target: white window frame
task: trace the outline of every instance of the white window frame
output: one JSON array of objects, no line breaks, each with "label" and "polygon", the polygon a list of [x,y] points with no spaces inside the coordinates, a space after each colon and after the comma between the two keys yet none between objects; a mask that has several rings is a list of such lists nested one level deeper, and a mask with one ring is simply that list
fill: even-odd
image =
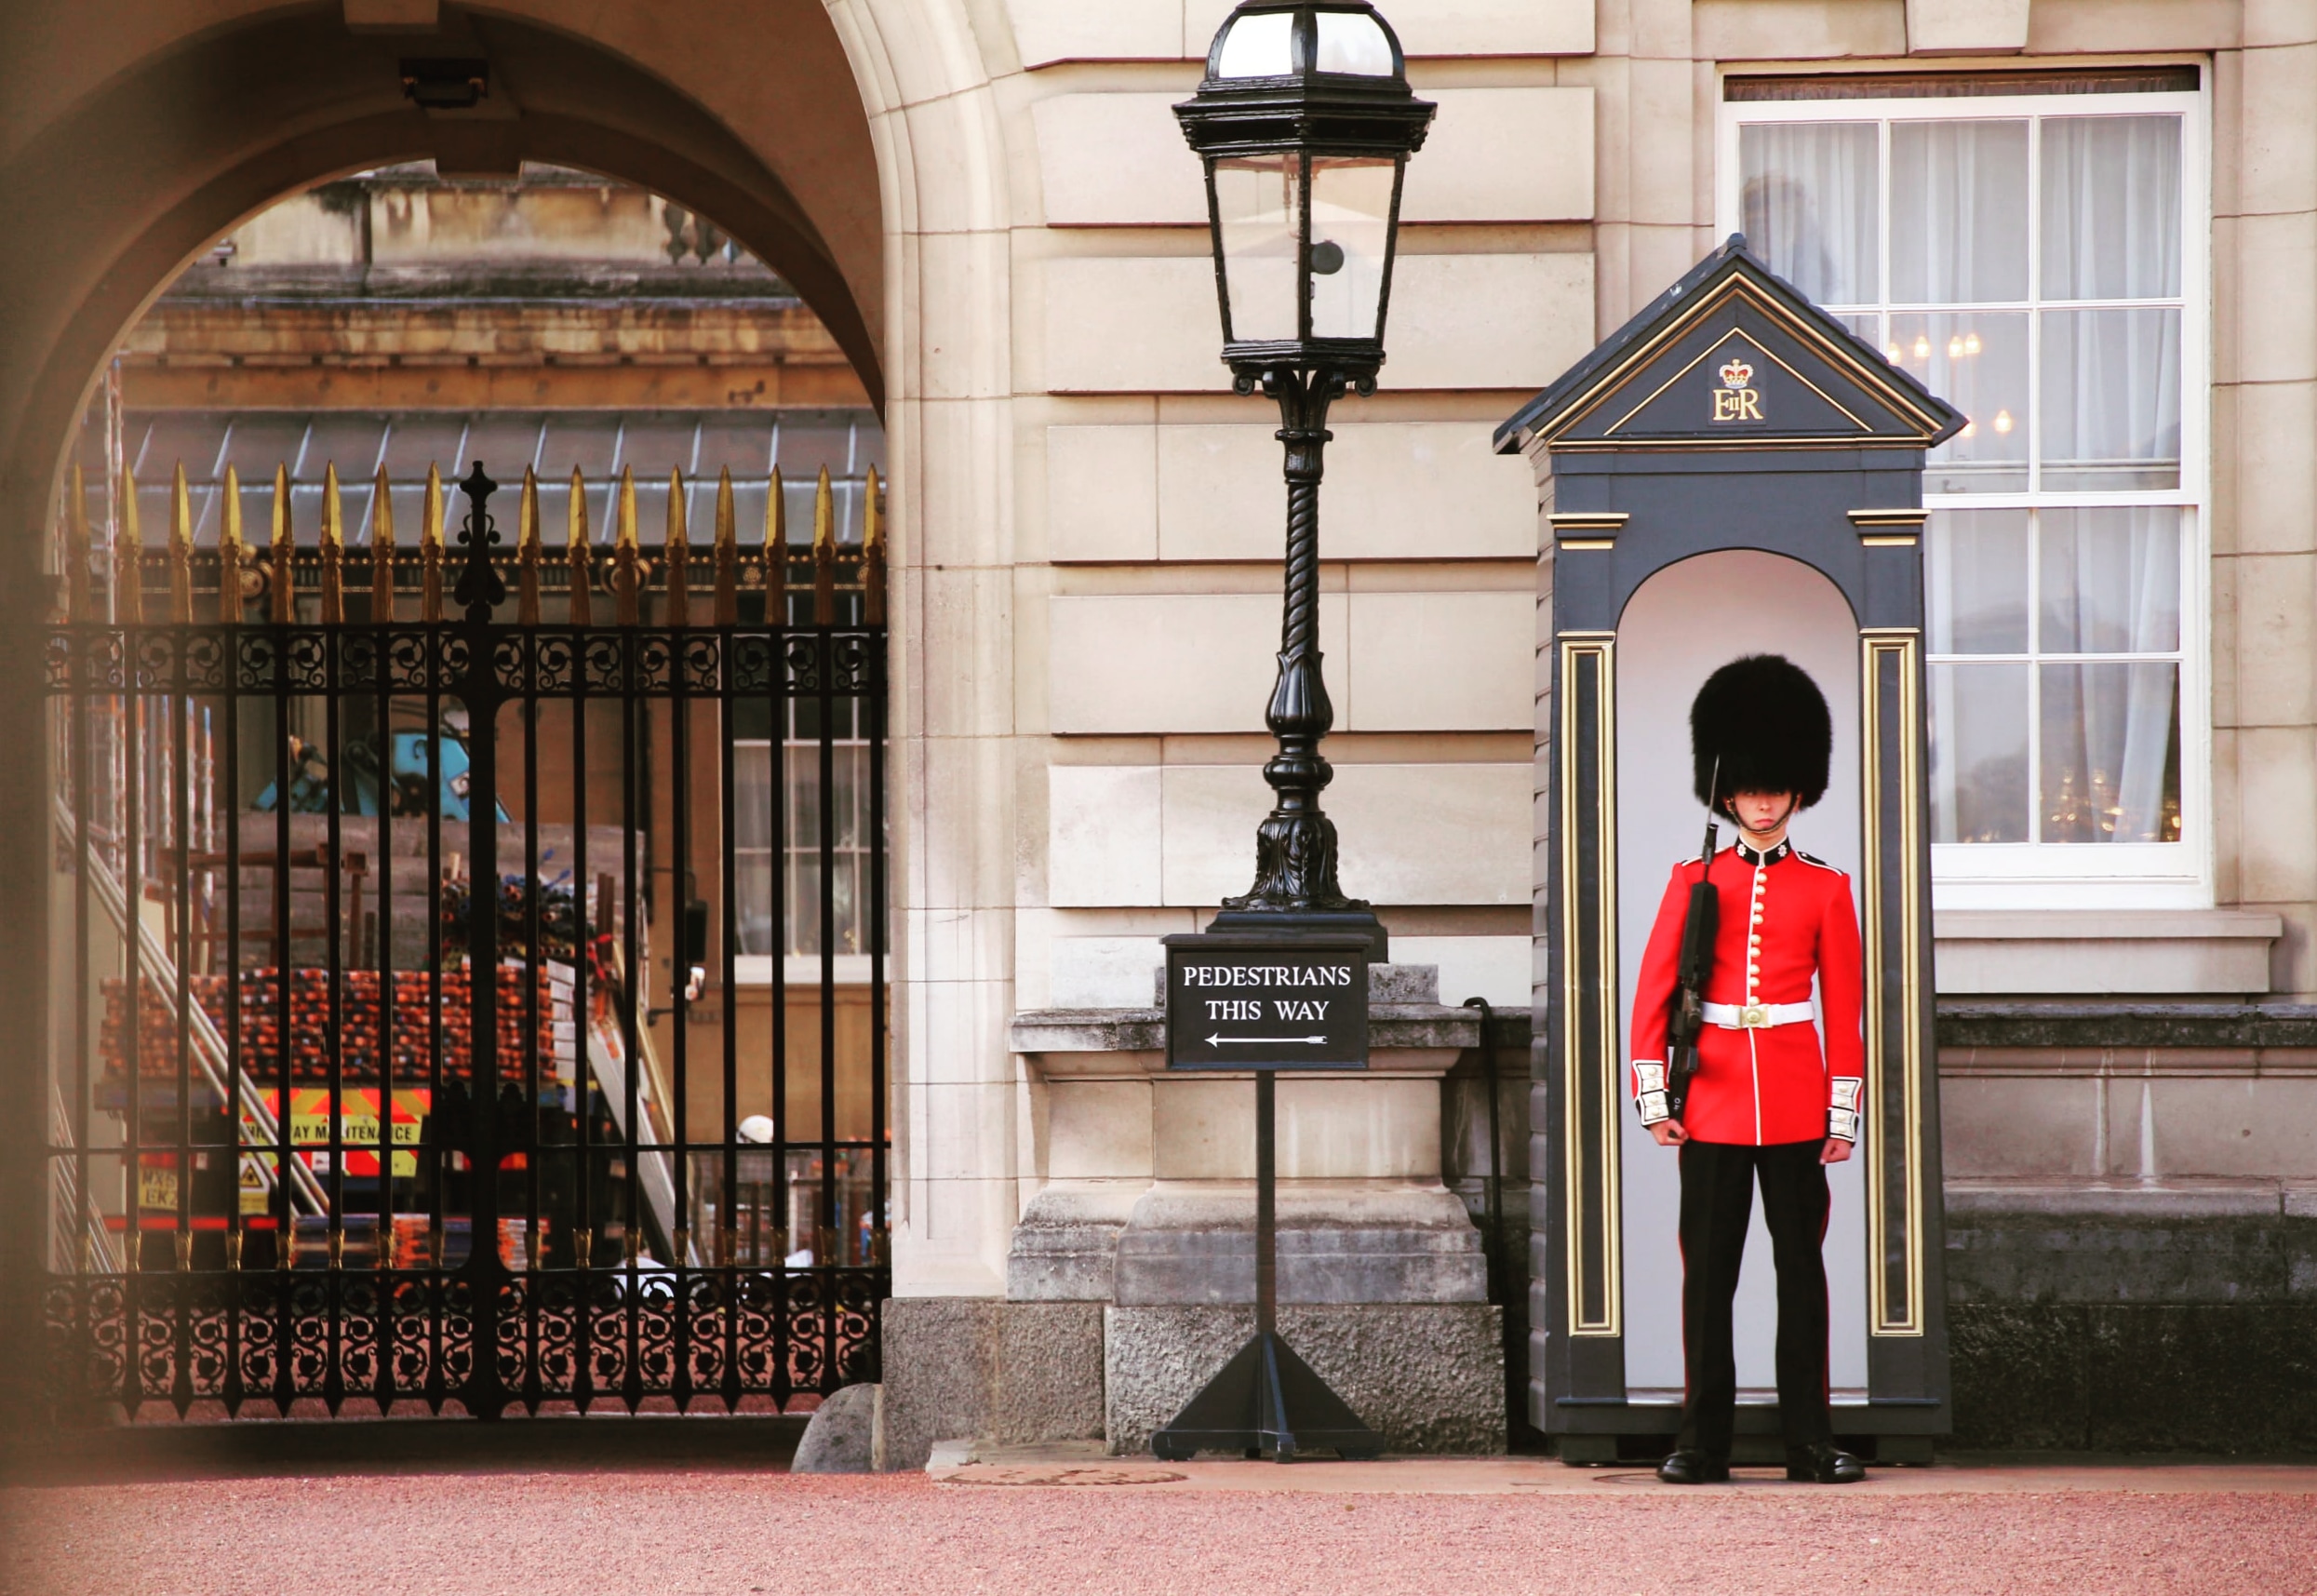
[{"label": "white window frame", "polygon": [[[2201,908],[2214,904],[2216,829],[2212,788],[2213,718],[2210,655],[2211,370],[2212,338],[2210,66],[2196,91],[1721,101],[1717,132],[1716,202],[1719,235],[1740,230],[1743,221],[1739,131],[1742,125],[1784,122],[1875,122],[2033,119],[2042,116],[2177,114],[2181,127],[2181,477],[2176,490],[1924,494],[1929,509],[2056,508],[2069,505],[2175,505],[2181,513],[2180,716],[2181,840],[2176,843],[2120,844],[2016,843],[1933,845],[1933,874],[1939,907],[1955,909],[2112,908]],[[1888,306],[1890,208],[1882,205],[1882,306]],[[2040,362],[2029,361],[2031,416],[2040,403]],[[1889,137],[1882,133],[1882,192],[1887,196]],[[2030,159],[2030,208],[2040,171]],[[2031,268],[2030,294],[2041,294]]]}]

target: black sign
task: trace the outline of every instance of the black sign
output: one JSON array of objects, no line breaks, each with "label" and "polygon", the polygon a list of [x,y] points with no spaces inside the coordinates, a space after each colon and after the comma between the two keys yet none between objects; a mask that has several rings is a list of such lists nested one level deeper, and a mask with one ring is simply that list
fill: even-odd
[{"label": "black sign", "polygon": [[1360,935],[1270,936],[1233,932],[1167,936],[1167,1054],[1171,1069],[1362,1068],[1368,1064],[1367,963],[1372,942]]}]

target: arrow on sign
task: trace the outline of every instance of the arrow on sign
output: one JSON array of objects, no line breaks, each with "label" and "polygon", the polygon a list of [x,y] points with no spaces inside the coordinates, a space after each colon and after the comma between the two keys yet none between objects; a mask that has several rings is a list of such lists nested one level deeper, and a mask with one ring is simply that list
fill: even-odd
[{"label": "arrow on sign", "polygon": [[1225,1037],[1216,1033],[1206,1039],[1210,1046],[1236,1044],[1270,1044],[1277,1043],[1319,1045],[1326,1043],[1327,1038],[1320,1035],[1295,1037]]}]

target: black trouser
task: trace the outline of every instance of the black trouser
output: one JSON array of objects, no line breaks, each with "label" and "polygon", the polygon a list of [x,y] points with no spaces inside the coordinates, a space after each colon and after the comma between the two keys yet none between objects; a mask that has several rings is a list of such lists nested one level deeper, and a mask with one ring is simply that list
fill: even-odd
[{"label": "black trouser", "polygon": [[1819,1140],[1760,1147],[1692,1141],[1680,1147],[1680,1238],[1684,1267],[1682,1308],[1687,1383],[1678,1446],[1724,1459],[1731,1452],[1736,1389],[1732,1311],[1751,1214],[1753,1187],[1759,1177],[1777,1274],[1776,1371],[1782,1433],[1788,1447],[1831,1441],[1828,1384],[1828,1311],[1822,1248],[1830,1202]]}]

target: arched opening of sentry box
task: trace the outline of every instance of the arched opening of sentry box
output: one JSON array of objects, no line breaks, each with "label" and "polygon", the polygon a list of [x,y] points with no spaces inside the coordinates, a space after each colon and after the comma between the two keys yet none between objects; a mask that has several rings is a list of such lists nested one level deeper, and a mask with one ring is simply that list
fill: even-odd
[{"label": "arched opening of sentry box", "polygon": [[[872,1373],[884,1258],[881,427],[851,362],[786,281],[698,214],[650,192],[564,168],[450,181],[423,166],[381,168],[290,198],[246,221],[182,273],[128,335],[90,410],[55,534],[64,625],[51,654],[58,865],[52,879],[53,1266],[74,1283],[76,1347],[120,1333],[150,1352],[82,1359],[69,1398],[257,1409],[580,1403],[784,1405]],[[482,485],[461,482],[476,463],[494,479],[496,603],[477,596],[463,537]]]}]

